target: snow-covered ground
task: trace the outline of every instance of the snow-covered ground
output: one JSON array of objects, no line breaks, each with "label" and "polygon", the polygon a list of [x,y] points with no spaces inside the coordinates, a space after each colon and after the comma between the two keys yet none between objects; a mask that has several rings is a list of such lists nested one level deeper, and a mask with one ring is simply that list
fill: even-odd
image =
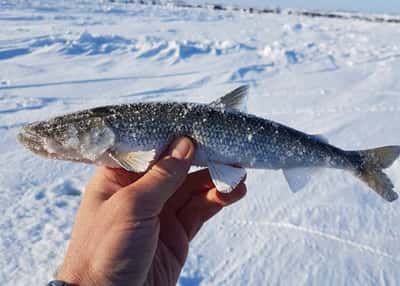
[{"label": "snow-covered ground", "polygon": [[[243,83],[251,84],[248,112],[284,123],[308,133],[322,133],[334,144],[342,148],[357,149],[400,143],[400,25],[306,18],[284,15],[261,15],[200,9],[98,3],[90,1],[25,1],[1,0],[0,6],[0,285],[42,285],[50,279],[63,254],[83,187],[93,172],[93,166],[46,160],[33,155],[17,144],[15,137],[19,128],[26,123],[89,107],[130,102],[163,100],[209,102]],[[178,283],[183,286],[198,285],[400,285],[400,200],[390,204],[380,198],[350,174],[342,171],[325,170],[300,193],[292,194],[279,171],[248,171],[248,195],[239,203],[227,209],[205,227],[192,244],[189,257]],[[400,190],[400,160],[387,171]]]}]

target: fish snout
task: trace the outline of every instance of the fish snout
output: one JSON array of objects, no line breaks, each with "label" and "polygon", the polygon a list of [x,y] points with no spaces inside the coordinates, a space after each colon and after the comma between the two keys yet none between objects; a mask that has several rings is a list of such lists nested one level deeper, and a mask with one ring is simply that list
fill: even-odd
[{"label": "fish snout", "polygon": [[40,136],[31,125],[26,125],[28,126],[24,126],[20,131],[17,136],[18,141],[24,145],[32,143],[38,143],[42,141]]},{"label": "fish snout", "polygon": [[28,125],[24,127],[23,127],[17,135],[17,140],[24,146],[31,151],[37,154],[42,155],[46,155],[47,153],[44,147],[45,143],[45,137],[42,136],[38,131],[35,125]]}]

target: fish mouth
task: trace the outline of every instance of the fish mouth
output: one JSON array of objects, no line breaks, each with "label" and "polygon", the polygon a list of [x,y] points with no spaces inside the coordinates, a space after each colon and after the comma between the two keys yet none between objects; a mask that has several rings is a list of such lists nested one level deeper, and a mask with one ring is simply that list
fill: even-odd
[{"label": "fish mouth", "polygon": [[24,145],[33,144],[31,143],[38,144],[43,144],[43,142],[42,138],[33,131],[29,126],[24,126],[21,131],[18,133],[17,138],[20,143]]}]

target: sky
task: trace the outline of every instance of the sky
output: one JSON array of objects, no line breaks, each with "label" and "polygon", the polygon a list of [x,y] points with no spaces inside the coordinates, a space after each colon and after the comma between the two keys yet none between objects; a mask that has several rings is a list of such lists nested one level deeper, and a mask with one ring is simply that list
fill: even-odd
[{"label": "sky", "polygon": [[[400,0],[351,0],[353,1],[345,0],[333,0],[329,1],[311,0],[272,0],[268,1],[258,0],[210,0],[209,3],[213,3],[230,4],[252,6],[270,7],[293,8],[307,9],[324,10],[341,10],[362,12],[371,13],[379,13],[400,14]],[[189,0],[185,2],[196,3],[203,3],[206,1],[193,0]]]}]

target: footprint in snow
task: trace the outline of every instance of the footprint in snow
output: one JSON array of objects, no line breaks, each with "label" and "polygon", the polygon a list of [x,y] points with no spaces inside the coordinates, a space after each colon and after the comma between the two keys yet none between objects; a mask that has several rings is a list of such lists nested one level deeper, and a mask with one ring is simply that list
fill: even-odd
[{"label": "footprint in snow", "polygon": [[52,97],[40,97],[36,98],[30,97],[25,97],[13,95],[6,94],[4,95],[0,95],[1,104],[0,109],[0,114],[4,114],[15,113],[20,111],[29,110],[34,110],[43,108],[54,102],[58,101],[59,99]]}]

